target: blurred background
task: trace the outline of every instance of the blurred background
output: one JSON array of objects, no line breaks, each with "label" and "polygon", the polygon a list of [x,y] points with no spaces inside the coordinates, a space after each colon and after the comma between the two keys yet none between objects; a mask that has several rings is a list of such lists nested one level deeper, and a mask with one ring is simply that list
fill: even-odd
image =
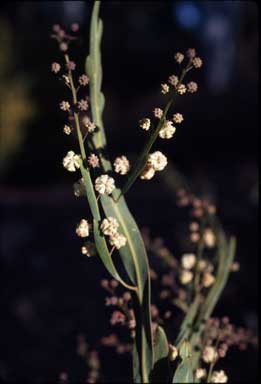
[{"label": "blurred background", "polygon": [[[75,234],[75,226],[79,219],[89,214],[85,199],[75,201],[71,185],[76,179],[62,167],[62,159],[67,151],[72,148],[72,138],[63,134],[64,114],[58,109],[59,102],[69,96],[65,88],[50,71],[51,62],[62,60],[57,45],[50,38],[52,24],[57,23],[67,28],[74,22],[79,22],[81,38],[72,54],[80,74],[84,71],[84,62],[88,49],[88,30],[93,1],[73,1],[9,2],[3,1],[1,5],[0,22],[0,258],[1,267],[0,377],[9,382],[25,381],[36,383],[55,383],[61,371],[66,371],[73,382],[79,382],[85,376],[86,364],[76,353],[76,337],[83,333],[92,347],[102,335],[110,331],[108,310],[104,306],[104,294],[97,281],[107,276],[97,259],[86,259],[80,252],[80,243]],[[258,10],[254,1],[156,1],[150,2],[102,1],[101,16],[104,22],[104,31],[102,47],[104,75],[103,88],[106,100],[104,118],[111,159],[125,153],[133,160],[143,146],[145,134],[138,127],[137,120],[150,114],[153,108],[164,105],[159,85],[177,70],[173,53],[195,47],[204,64],[202,70],[193,72],[190,78],[199,84],[199,91],[194,95],[179,98],[176,109],[184,115],[184,123],[177,130],[174,140],[158,143],[157,147],[167,155],[170,162],[192,182],[197,192],[210,197],[217,206],[219,216],[228,232],[236,235],[238,239],[237,259],[241,266],[240,272],[232,277],[216,313],[229,316],[236,325],[249,327],[257,333],[257,244],[258,172],[257,160]],[[127,196],[129,205],[140,227],[149,227],[153,236],[163,237],[174,254],[178,256],[177,234],[178,220],[185,222],[189,218],[177,211],[174,194],[170,187],[172,174],[167,169],[162,176],[157,177],[149,183],[138,181]],[[231,352],[224,363],[232,382],[242,382],[257,379],[257,354],[254,349],[242,352]],[[121,357],[105,353],[102,359],[106,381],[124,381],[130,374],[129,364]],[[119,370],[116,376],[113,366],[117,366]]]}]

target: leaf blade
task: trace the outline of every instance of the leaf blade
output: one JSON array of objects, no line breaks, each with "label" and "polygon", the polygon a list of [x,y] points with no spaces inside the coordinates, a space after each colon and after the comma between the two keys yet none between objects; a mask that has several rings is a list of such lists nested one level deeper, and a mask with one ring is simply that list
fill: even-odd
[{"label": "leaf blade", "polygon": [[178,366],[175,372],[173,379],[173,383],[193,383],[193,373],[192,362],[190,357],[183,359],[182,361]]}]

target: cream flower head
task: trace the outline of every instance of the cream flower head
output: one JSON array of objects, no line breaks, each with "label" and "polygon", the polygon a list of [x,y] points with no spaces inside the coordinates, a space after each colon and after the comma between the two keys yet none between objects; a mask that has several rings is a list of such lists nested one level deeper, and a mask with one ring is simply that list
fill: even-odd
[{"label": "cream flower head", "polygon": [[150,119],[148,118],[144,118],[140,120],[139,121],[139,125],[142,129],[146,130],[146,131],[150,129],[151,123]]},{"label": "cream flower head", "polygon": [[69,151],[66,156],[65,156],[63,160],[63,164],[64,168],[68,170],[70,172],[75,172],[77,168],[78,169],[80,168],[81,160],[81,159],[80,155],[76,155],[73,151]]},{"label": "cream flower head", "polygon": [[205,288],[207,288],[214,284],[215,280],[215,276],[208,272],[204,273],[202,280],[202,283]]},{"label": "cream flower head", "polygon": [[114,168],[115,172],[120,174],[123,175],[127,174],[130,168],[130,164],[129,161],[126,156],[122,155],[124,156],[117,157],[114,162]]},{"label": "cream flower head", "polygon": [[115,187],[115,183],[114,179],[105,174],[106,175],[101,175],[100,177],[96,178],[95,183],[95,190],[101,194],[111,194]]},{"label": "cream flower head", "polygon": [[117,232],[119,225],[118,221],[113,217],[109,217],[104,219],[103,218],[102,224],[101,222],[100,228],[103,234],[106,235],[111,236],[115,234]]},{"label": "cream flower head", "polygon": [[127,240],[125,236],[124,235],[117,232],[111,236],[110,237],[110,241],[109,239],[110,244],[118,249],[126,245]]},{"label": "cream flower head", "polygon": [[83,219],[82,219],[76,229],[76,234],[80,237],[88,237],[89,235],[89,233],[90,225],[89,225],[87,220]]},{"label": "cream flower head", "polygon": [[206,377],[207,373],[206,369],[202,368],[198,368],[197,370],[196,368],[195,374],[195,378],[199,380],[204,379],[202,378]]},{"label": "cream flower head", "polygon": [[166,167],[167,163],[167,157],[159,151],[156,151],[156,152],[149,154],[147,164],[148,166],[153,168],[156,171],[160,171],[164,169]]},{"label": "cream flower head", "polygon": [[181,284],[186,285],[190,283],[192,281],[193,277],[193,273],[191,271],[187,270],[183,270],[180,275],[180,280]]},{"label": "cream flower head", "polygon": [[85,245],[81,247],[81,252],[82,254],[88,256],[86,257],[91,257],[95,255],[96,253],[96,249],[94,244],[90,242],[88,242],[84,244]]},{"label": "cream flower head", "polygon": [[210,382],[213,383],[227,383],[228,379],[228,378],[224,371],[222,370],[218,371],[214,371],[211,377]]},{"label": "cream flower head", "polygon": [[218,358],[218,354],[216,350],[213,346],[206,346],[203,351],[202,356],[202,360],[206,363],[212,363]]},{"label": "cream flower head", "polygon": [[176,130],[176,129],[173,125],[172,121],[166,120],[163,125],[159,132],[159,137],[163,139],[168,139],[172,138]]},{"label": "cream flower head", "polygon": [[153,179],[151,178],[155,175],[155,171],[154,168],[151,167],[147,165],[146,166],[142,172],[140,176],[141,179],[144,180],[148,180]]},{"label": "cream flower head", "polygon": [[173,119],[174,123],[180,124],[184,119],[182,114],[178,113],[176,113],[173,115]]},{"label": "cream flower head", "polygon": [[186,269],[192,269],[194,266],[196,262],[196,256],[193,254],[183,254],[182,258],[181,259],[181,263],[183,268]]},{"label": "cream flower head", "polygon": [[168,84],[164,83],[162,84],[161,85],[161,93],[163,94],[167,94],[169,92],[169,88]]},{"label": "cream flower head", "polygon": [[205,245],[209,248],[213,248],[216,244],[216,237],[212,229],[208,228],[204,230],[203,237]]}]

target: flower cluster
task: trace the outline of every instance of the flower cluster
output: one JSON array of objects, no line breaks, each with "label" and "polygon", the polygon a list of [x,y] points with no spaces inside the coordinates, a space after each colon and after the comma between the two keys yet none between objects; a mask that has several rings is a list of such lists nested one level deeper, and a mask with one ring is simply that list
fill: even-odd
[{"label": "flower cluster", "polygon": [[[54,25],[53,26],[53,32],[51,36],[54,39],[58,41],[59,47],[62,52],[64,52],[68,51],[69,45],[73,40],[76,40],[76,37],[70,33],[67,32],[63,29],[62,29],[60,25],[56,24]],[[72,33],[78,32],[79,28],[79,26],[77,23],[73,23],[70,29]]]},{"label": "flower cluster", "polygon": [[[193,68],[200,68],[202,65],[202,60],[198,57],[196,57],[196,53],[194,49],[189,49],[186,55],[188,59],[187,65],[183,71],[180,78],[176,75],[169,76],[168,83],[161,83],[161,93],[165,95],[171,92],[172,87],[177,94],[182,95],[187,92],[194,93],[197,89],[197,84],[191,80],[187,85],[183,84],[183,80],[186,73]],[[174,114],[172,120],[168,119],[166,116],[169,107],[166,107],[165,111],[159,107],[153,108],[153,115],[155,119],[160,120],[156,128],[158,135],[161,139],[171,139],[174,135],[176,131],[176,127],[172,123],[179,124],[184,120],[183,115],[178,112]],[[154,176],[156,170],[161,170],[167,165],[167,158],[158,151],[153,154],[150,154],[143,170],[140,175],[140,179],[149,180]],[[139,122],[139,126],[146,131],[150,130],[152,124],[150,118],[146,117],[141,119]],[[174,57],[176,62],[180,65],[184,60],[185,56],[182,52],[177,52]],[[155,157],[159,159],[161,169],[157,169],[157,166],[152,166],[159,160],[154,161]],[[188,281],[189,278],[188,273],[185,273],[184,281]]]},{"label": "flower cluster", "polygon": [[126,237],[122,234],[118,233],[118,229],[119,225],[118,221],[114,218],[113,217],[109,217],[102,220],[100,227],[101,231],[104,235],[109,236],[109,241],[111,245],[117,249],[119,249],[124,246],[125,246],[127,241]]},{"label": "flower cluster", "polygon": [[86,257],[91,257],[95,255],[96,255],[96,249],[94,244],[90,242],[87,242],[82,246],[81,251],[82,254],[88,256]]},{"label": "flower cluster", "polygon": [[117,294],[118,283],[115,279],[111,280],[103,279],[101,282],[101,286],[111,295],[105,299],[105,306],[113,306],[119,308],[112,312],[112,315],[110,321],[111,325],[123,325],[127,327],[130,331],[132,337],[136,336],[135,335],[135,331],[136,323],[135,319],[134,312],[131,306],[131,296],[129,292],[125,292],[121,295]]},{"label": "flower cluster", "polygon": [[167,160],[166,156],[159,151],[154,152],[148,155],[148,159],[145,167],[143,171],[140,176],[141,179],[149,180],[153,177],[156,171],[161,171],[165,168],[167,164]]}]

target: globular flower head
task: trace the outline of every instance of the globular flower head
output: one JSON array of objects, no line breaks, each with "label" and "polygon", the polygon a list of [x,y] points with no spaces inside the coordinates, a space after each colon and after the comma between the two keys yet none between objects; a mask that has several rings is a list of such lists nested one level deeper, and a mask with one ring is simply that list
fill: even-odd
[{"label": "globular flower head", "polygon": [[147,131],[148,130],[149,130],[151,123],[150,119],[148,118],[144,118],[140,120],[139,121],[139,126],[143,129]]},{"label": "globular flower head", "polygon": [[227,376],[223,370],[219,370],[221,371],[214,371],[210,379],[210,382],[213,383],[226,383],[228,381],[228,377]]},{"label": "globular flower head", "polygon": [[115,172],[120,174],[123,175],[127,174],[130,168],[130,164],[129,161],[126,156],[120,156],[115,159],[114,164],[113,162]]},{"label": "globular flower head", "polygon": [[173,115],[173,119],[174,123],[180,124],[184,119],[182,114],[178,113],[176,113]]},{"label": "globular flower head", "polygon": [[173,125],[172,121],[166,120],[163,125],[160,131],[159,132],[159,137],[163,139],[168,139],[172,138],[176,130],[176,129]]},{"label": "globular flower head", "polygon": [[69,61],[66,65],[66,68],[70,71],[71,71],[75,70],[76,66],[76,65],[73,61]]},{"label": "globular flower head", "polygon": [[232,263],[230,268],[231,272],[236,272],[240,270],[240,263],[236,261]]},{"label": "globular flower head", "polygon": [[79,79],[79,84],[83,86],[86,86],[89,82],[89,77],[86,75],[84,74],[80,76]]},{"label": "globular flower head", "polygon": [[194,48],[189,48],[186,53],[187,57],[192,60],[194,57],[195,59],[196,53],[196,52]]},{"label": "globular flower head", "polygon": [[152,167],[155,171],[159,171],[163,170],[166,166],[167,164],[167,160],[166,156],[159,151],[156,151],[156,152],[149,154],[147,163],[149,167]]},{"label": "globular flower head", "polygon": [[79,24],[77,23],[73,23],[71,26],[71,30],[74,32],[78,32],[79,28]]},{"label": "globular flower head", "polygon": [[200,380],[206,377],[207,373],[206,369],[202,368],[198,368],[197,370],[196,368],[195,374],[195,378],[198,380]]},{"label": "globular flower head", "polygon": [[177,92],[181,95],[185,94],[186,92],[186,86],[183,84],[179,84],[177,88]]},{"label": "globular flower head", "polygon": [[70,172],[75,172],[77,168],[78,169],[80,168],[81,160],[81,159],[80,155],[76,155],[73,151],[69,151],[66,156],[65,156],[63,160],[63,164],[64,168],[65,168]]},{"label": "globular flower head", "polygon": [[169,92],[169,88],[168,84],[164,83],[162,84],[161,85],[161,93],[166,94]]},{"label": "globular flower head", "polygon": [[59,46],[59,47],[62,52],[66,52],[68,49],[68,44],[64,42],[61,42]]},{"label": "globular flower head", "polygon": [[198,57],[194,57],[196,58],[193,58],[192,63],[195,68],[200,68],[202,65],[202,59]]},{"label": "globular flower head", "polygon": [[84,116],[82,120],[82,122],[85,128],[87,128],[87,130],[90,134],[91,133],[95,130],[96,126],[94,122],[92,122],[88,116]]},{"label": "globular flower head", "polygon": [[101,230],[104,235],[112,236],[117,232],[119,225],[118,220],[113,217],[109,217],[104,219],[103,219],[101,224],[100,227]]},{"label": "globular flower head", "polygon": [[127,240],[125,236],[124,235],[117,232],[111,236],[110,237],[109,241],[111,245],[118,249],[126,245]]},{"label": "globular flower head", "polygon": [[88,101],[83,99],[81,99],[78,103],[78,107],[81,111],[85,111],[87,110],[89,105],[88,106]]},{"label": "globular flower head", "polygon": [[55,62],[53,64],[52,62],[51,68],[52,72],[56,73],[55,74],[59,72],[61,68],[61,65],[59,63]]},{"label": "globular flower head", "polygon": [[80,237],[88,237],[89,235],[89,233],[90,225],[89,225],[87,220],[83,219],[82,219],[76,229],[76,234]]},{"label": "globular flower head", "polygon": [[95,190],[101,194],[111,194],[115,187],[115,183],[114,179],[105,174],[106,175],[102,175],[95,180]]},{"label": "globular flower head", "polygon": [[177,76],[175,75],[171,75],[170,77],[169,75],[168,81],[172,86],[176,87],[178,83],[178,81],[179,81]]},{"label": "globular flower head", "polygon": [[196,256],[193,254],[183,254],[181,260],[182,267],[185,269],[191,269],[195,266],[196,260]]},{"label": "globular flower head", "polygon": [[203,272],[204,271],[206,270],[208,265],[206,260],[201,259],[200,261],[199,259],[198,267],[199,271]]},{"label": "globular flower head", "polygon": [[86,191],[83,178],[81,178],[81,179],[74,183],[73,186],[74,195],[77,197],[84,196],[86,192]]},{"label": "globular flower head", "polygon": [[161,119],[163,114],[163,110],[160,108],[155,108],[153,111],[154,117],[158,119]]},{"label": "globular flower head", "polygon": [[215,275],[214,277],[211,273],[207,272],[205,273],[204,274],[202,278],[202,283],[203,287],[207,288],[214,284],[215,280]]},{"label": "globular flower head", "polygon": [[174,57],[176,62],[180,64],[184,59],[184,55],[182,54],[183,53],[177,52]]},{"label": "globular flower head", "polygon": [[213,346],[206,346],[203,351],[202,354],[202,359],[205,363],[209,364],[214,362],[218,358],[218,354],[216,350]]},{"label": "globular flower head", "polygon": [[126,316],[120,311],[117,310],[112,313],[112,316],[110,320],[111,325],[122,324],[124,324],[126,320]]},{"label": "globular flower head", "polygon": [[209,229],[205,229],[203,235],[204,242],[207,248],[213,248],[216,244],[216,237],[212,229],[208,228]]},{"label": "globular flower head", "polygon": [[97,155],[93,154],[91,154],[88,158],[88,163],[90,167],[95,168],[100,166],[99,161],[99,159]]},{"label": "globular flower head", "polygon": [[190,81],[187,85],[187,91],[191,93],[194,93],[198,90],[198,86],[196,82],[191,81],[191,83]]},{"label": "globular flower head", "polygon": [[189,228],[191,232],[197,232],[199,229],[199,224],[196,222],[191,222]]},{"label": "globular flower head", "polygon": [[187,270],[183,270],[180,275],[180,277],[179,275],[180,281],[182,285],[186,285],[190,283],[192,281],[193,277],[193,273],[191,271]]},{"label": "globular flower head", "polygon": [[66,33],[65,32],[62,28],[59,28],[59,30],[57,32],[58,37],[61,39],[65,38]]},{"label": "globular flower head", "polygon": [[72,131],[70,126],[66,125],[64,125],[63,131],[66,135],[70,135]]},{"label": "globular flower head", "polygon": [[60,109],[64,111],[69,111],[70,109],[70,105],[68,101],[62,101],[60,104]]},{"label": "globular flower head", "polygon": [[59,24],[54,24],[52,28],[53,31],[57,33],[61,30],[59,29],[61,29]]},{"label": "globular flower head", "polygon": [[95,255],[96,253],[96,249],[94,244],[90,242],[87,242],[82,246],[81,251],[82,254],[88,256],[86,257],[91,257]]},{"label": "globular flower head", "polygon": [[155,169],[153,167],[146,165],[146,166],[142,172],[140,176],[141,179],[144,180],[150,180],[155,174]]}]

